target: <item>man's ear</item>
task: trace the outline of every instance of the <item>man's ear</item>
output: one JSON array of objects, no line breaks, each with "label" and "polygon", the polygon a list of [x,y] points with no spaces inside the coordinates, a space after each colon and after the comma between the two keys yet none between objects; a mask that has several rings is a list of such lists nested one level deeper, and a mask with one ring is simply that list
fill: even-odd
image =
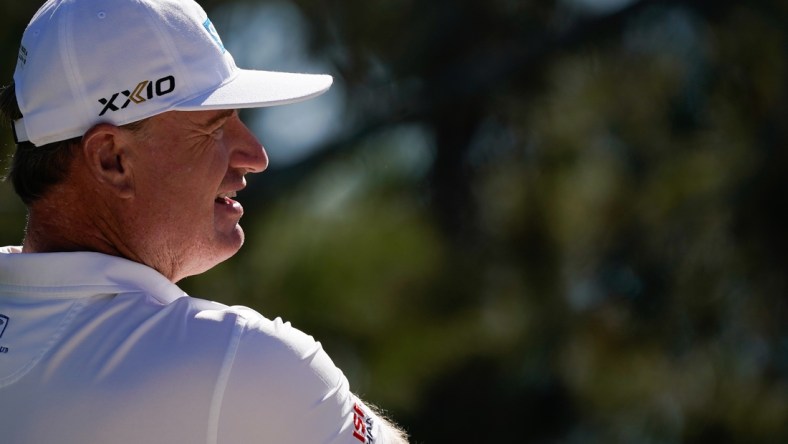
[{"label": "man's ear", "polygon": [[88,169],[98,183],[105,185],[116,192],[119,197],[132,197],[134,193],[134,184],[130,158],[131,135],[129,131],[108,123],[102,123],[96,125],[86,132],[82,139],[81,146]]}]

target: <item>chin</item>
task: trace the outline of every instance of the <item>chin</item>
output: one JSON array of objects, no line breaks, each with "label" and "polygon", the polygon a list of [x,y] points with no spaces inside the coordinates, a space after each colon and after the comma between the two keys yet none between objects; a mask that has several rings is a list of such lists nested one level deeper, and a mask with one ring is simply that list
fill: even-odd
[{"label": "chin", "polygon": [[239,225],[232,233],[226,233],[218,234],[210,241],[205,243],[193,250],[190,255],[192,264],[178,280],[186,277],[200,274],[209,270],[233,256],[239,251],[244,242],[244,234]]},{"label": "chin", "polygon": [[245,235],[243,230],[237,223],[231,233],[223,234],[217,238],[214,253],[217,259],[214,265],[228,259],[237,253],[243,245],[245,239]]}]

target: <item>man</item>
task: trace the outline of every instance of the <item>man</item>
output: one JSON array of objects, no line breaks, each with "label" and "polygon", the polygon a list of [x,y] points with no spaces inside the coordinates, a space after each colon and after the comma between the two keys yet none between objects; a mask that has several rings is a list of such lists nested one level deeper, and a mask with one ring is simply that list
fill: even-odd
[{"label": "man", "polygon": [[4,247],[0,256],[0,443],[405,443],[403,435],[350,392],[347,381],[315,340],[278,319],[272,321],[247,308],[226,306],[187,296],[174,284],[182,278],[205,271],[236,253],[245,239],[238,222],[244,210],[234,197],[246,185],[245,174],[264,171],[268,163],[264,149],[238,117],[237,108],[279,105],[313,97],[330,88],[330,76],[239,70],[201,7],[191,0],[50,0],[34,15],[23,36],[13,84],[2,91],[2,112],[11,119],[18,145],[9,177],[28,209],[27,232],[21,247]]}]

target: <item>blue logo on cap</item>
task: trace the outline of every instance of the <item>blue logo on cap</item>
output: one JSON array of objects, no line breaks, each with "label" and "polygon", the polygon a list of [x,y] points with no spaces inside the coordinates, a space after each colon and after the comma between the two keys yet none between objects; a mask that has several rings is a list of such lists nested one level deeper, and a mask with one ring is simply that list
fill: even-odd
[{"label": "blue logo on cap", "polygon": [[216,42],[221,49],[223,54],[226,50],[224,46],[219,35],[210,19],[206,19],[203,25],[208,32]]}]

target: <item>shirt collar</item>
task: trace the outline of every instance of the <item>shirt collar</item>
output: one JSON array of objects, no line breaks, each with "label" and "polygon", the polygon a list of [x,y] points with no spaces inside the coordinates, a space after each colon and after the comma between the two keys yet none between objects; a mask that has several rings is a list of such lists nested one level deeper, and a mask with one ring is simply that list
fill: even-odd
[{"label": "shirt collar", "polygon": [[145,265],[122,258],[93,252],[21,253],[21,247],[0,247],[0,294],[23,294],[34,298],[36,294],[49,298],[70,298],[105,293],[143,292],[166,304],[186,295],[182,290],[157,271]]}]

